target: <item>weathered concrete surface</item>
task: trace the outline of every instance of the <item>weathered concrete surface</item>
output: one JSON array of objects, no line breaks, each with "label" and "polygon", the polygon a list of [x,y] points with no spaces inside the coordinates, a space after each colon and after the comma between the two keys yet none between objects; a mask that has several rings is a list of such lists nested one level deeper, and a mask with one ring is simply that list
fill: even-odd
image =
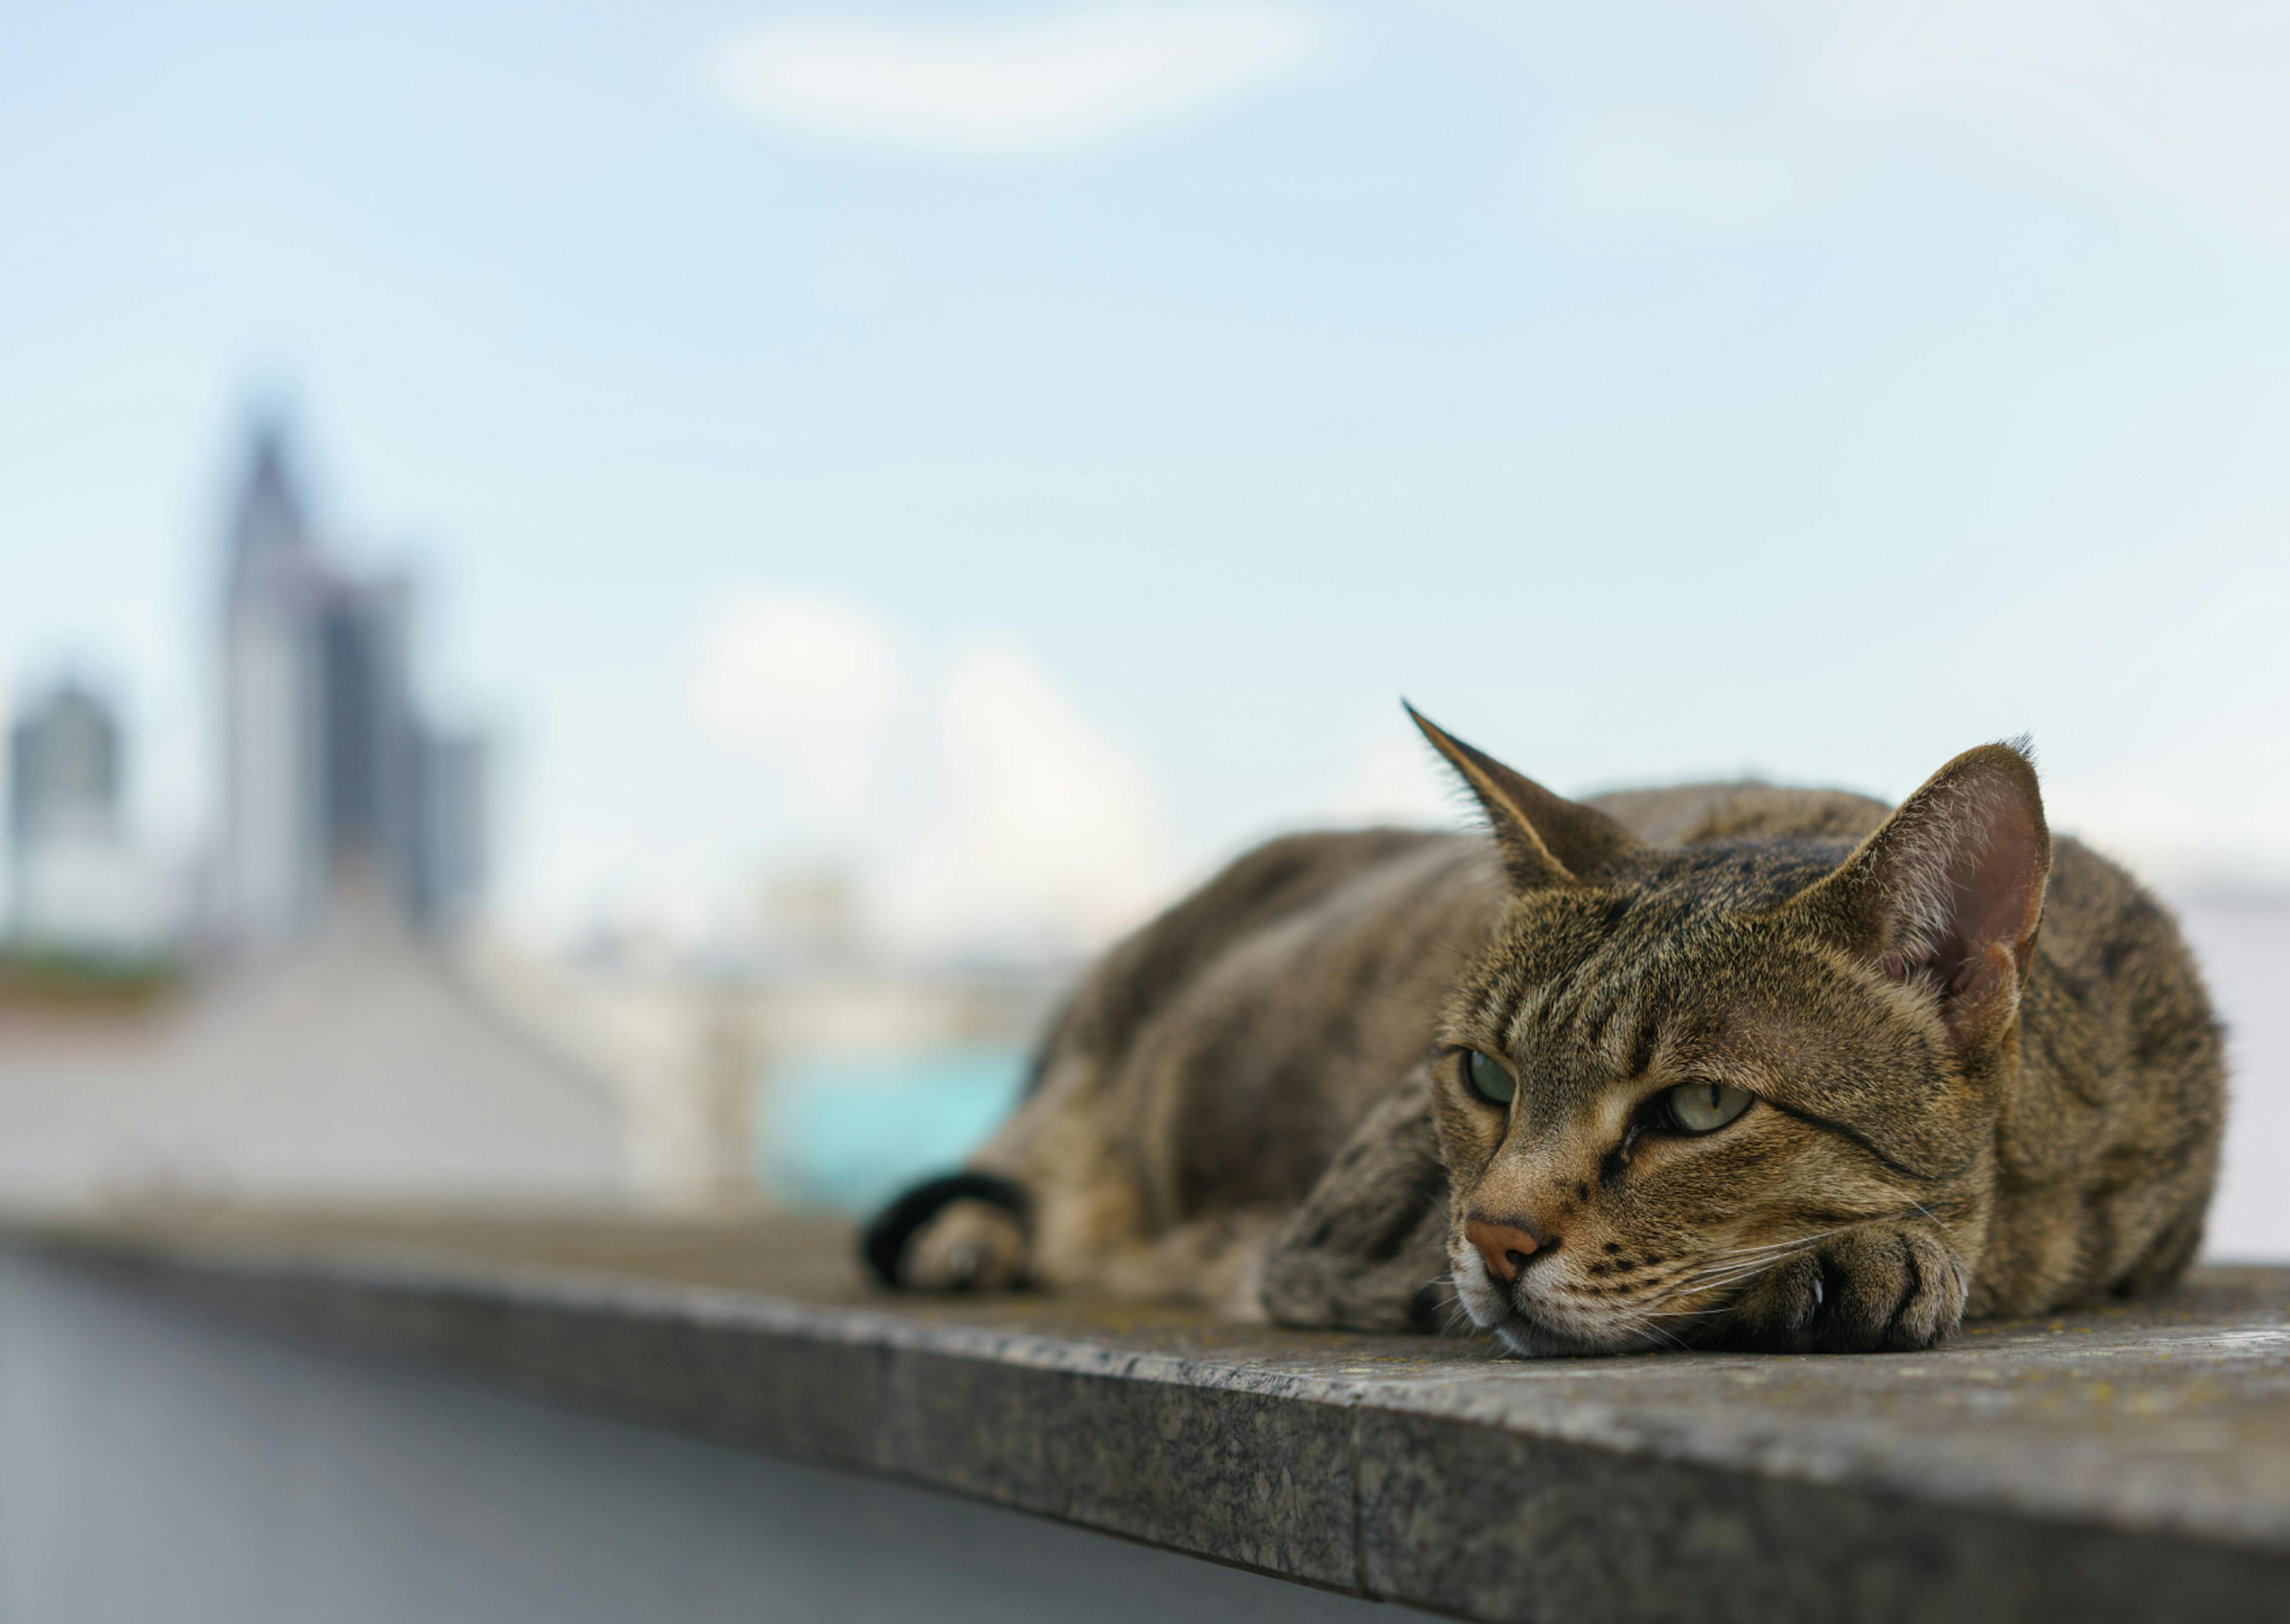
[{"label": "weathered concrete surface", "polygon": [[871,1294],[856,1278],[841,1230],[779,1225],[705,1230],[611,1224],[509,1224],[310,1218],[208,1220],[48,1234],[31,1243],[126,1283],[362,1343],[448,1358],[809,1459],[874,1470],[1314,1583],[1492,1620],[2219,1620],[2290,1617],[2290,1268],[2208,1268],[2173,1298],[2029,1323],[1987,1324],[1927,1355],[1789,1357],[1697,1355],[1512,1363],[1472,1342],[1291,1332],[1066,1299],[913,1300]]}]

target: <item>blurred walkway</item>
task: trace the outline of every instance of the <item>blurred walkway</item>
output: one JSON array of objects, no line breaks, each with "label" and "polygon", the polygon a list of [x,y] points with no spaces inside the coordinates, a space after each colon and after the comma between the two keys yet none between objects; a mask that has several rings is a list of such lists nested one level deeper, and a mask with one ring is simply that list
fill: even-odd
[{"label": "blurred walkway", "polygon": [[610,1090],[508,1024],[438,953],[407,932],[378,894],[350,891],[338,901],[324,933],[299,953],[252,968],[221,972],[148,1010],[105,1015],[76,1010],[0,1012],[0,1208],[46,1210],[142,1201],[428,1199],[582,1205],[618,1200],[624,1190],[622,1124]]}]

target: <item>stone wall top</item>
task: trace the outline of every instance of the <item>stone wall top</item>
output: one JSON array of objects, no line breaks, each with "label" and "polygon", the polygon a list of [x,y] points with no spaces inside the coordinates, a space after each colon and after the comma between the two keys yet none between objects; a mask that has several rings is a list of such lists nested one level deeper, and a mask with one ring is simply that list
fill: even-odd
[{"label": "stone wall top", "polygon": [[913,1300],[873,1292],[857,1276],[840,1227],[779,1221],[720,1226],[307,1214],[176,1216],[16,1235],[58,1266],[370,1349],[441,1358],[813,1461],[884,1474],[1303,1581],[1485,1620],[2219,1620],[2290,1617],[2290,1268],[2207,1268],[2172,1297],[2034,1321],[1977,1324],[1927,1354],[1790,1357],[1691,1354],[1516,1362],[1476,1341],[1285,1332],[1174,1310],[1051,1298]]}]

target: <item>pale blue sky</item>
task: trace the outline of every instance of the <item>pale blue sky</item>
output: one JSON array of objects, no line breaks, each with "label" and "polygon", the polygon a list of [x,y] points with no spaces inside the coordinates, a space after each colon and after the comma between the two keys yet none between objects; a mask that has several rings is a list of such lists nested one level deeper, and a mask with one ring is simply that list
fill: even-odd
[{"label": "pale blue sky", "polygon": [[[850,852],[893,890],[932,862],[991,889],[1069,830],[1043,884],[1141,892],[1279,823],[1421,802],[1397,695],[1562,788],[1742,768],[1898,794],[1969,743],[2032,730],[2061,816],[2156,861],[2289,872],[2290,634],[2290,27],[2258,5],[1320,5],[1293,4],[884,7],[87,4],[0,20],[0,675],[20,691],[69,664],[110,677],[139,725],[144,826],[187,847],[205,819],[206,645],[221,504],[251,401],[291,398],[321,514],[363,558],[416,560],[429,580],[435,702],[504,739],[504,900],[513,920],[555,930],[605,908],[699,916],[761,870],[810,852]],[[720,690],[761,672],[753,713]]]}]

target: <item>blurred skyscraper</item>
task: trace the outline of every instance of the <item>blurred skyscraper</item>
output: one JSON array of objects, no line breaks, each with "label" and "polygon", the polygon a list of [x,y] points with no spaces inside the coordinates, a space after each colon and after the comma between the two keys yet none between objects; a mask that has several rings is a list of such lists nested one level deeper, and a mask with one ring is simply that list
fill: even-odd
[{"label": "blurred skyscraper", "polygon": [[225,818],[217,897],[222,932],[248,946],[276,944],[306,933],[321,920],[337,877],[363,868],[378,878],[408,920],[425,930],[450,926],[475,903],[484,885],[486,750],[479,739],[439,732],[420,717],[413,695],[408,652],[413,588],[403,575],[357,579],[327,558],[317,543],[291,476],[279,428],[259,428],[231,531],[223,635]]},{"label": "blurred skyscraper", "polygon": [[119,725],[108,703],[98,692],[67,680],[20,712],[10,729],[9,848],[12,904],[9,935],[31,949],[135,956],[158,948],[172,923],[163,882],[124,836],[120,812],[123,764]]},{"label": "blurred skyscraper", "polygon": [[116,832],[119,774],[118,726],[108,704],[84,687],[67,681],[17,718],[11,730],[11,851],[20,867],[28,856],[60,842],[111,839]]}]

